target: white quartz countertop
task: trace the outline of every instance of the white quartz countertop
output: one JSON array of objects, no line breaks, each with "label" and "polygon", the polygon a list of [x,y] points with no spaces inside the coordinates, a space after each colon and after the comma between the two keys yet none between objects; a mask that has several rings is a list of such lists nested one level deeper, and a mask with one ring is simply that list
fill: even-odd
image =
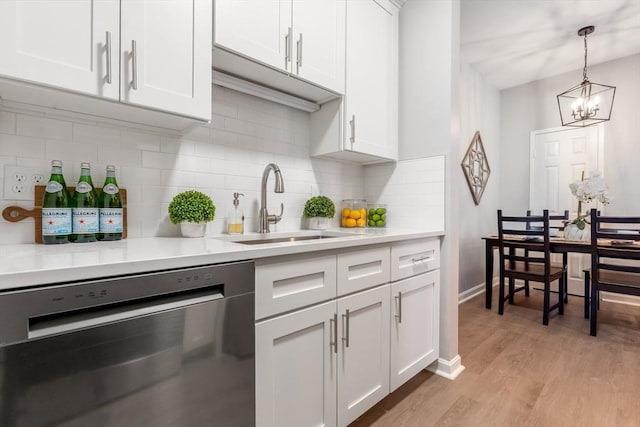
[{"label": "white quartz countertop", "polygon": [[237,238],[245,240],[264,238],[268,239],[319,233],[311,231],[263,234],[251,233],[242,236],[214,235],[201,238],[134,238],[118,241],[56,245],[24,244],[0,245],[0,291],[35,286],[170,269],[220,263],[323,250],[336,249],[430,237],[440,236],[444,234],[442,230],[424,231],[393,229],[363,229],[347,233],[341,230],[330,230],[325,234],[341,236],[321,239],[251,245],[229,241]]}]

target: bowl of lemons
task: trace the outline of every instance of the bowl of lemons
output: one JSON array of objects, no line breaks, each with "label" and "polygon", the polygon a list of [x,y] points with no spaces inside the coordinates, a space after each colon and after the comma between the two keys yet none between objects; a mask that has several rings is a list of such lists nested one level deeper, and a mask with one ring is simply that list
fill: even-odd
[{"label": "bowl of lemons", "polygon": [[364,228],[367,223],[367,218],[366,199],[345,199],[342,201],[341,220],[341,226],[347,228]]}]

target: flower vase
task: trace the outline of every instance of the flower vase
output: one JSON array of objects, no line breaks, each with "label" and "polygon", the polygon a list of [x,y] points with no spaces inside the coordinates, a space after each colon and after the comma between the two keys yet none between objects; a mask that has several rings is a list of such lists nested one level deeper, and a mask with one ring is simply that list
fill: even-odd
[{"label": "flower vase", "polygon": [[310,217],[312,218],[308,218],[309,229],[316,230],[325,230],[329,228],[329,224],[330,218],[324,217]]},{"label": "flower vase", "polygon": [[578,241],[582,241],[586,239],[587,230],[586,227],[582,229],[578,228],[577,224],[571,223],[567,223],[564,229],[564,238],[567,240]]},{"label": "flower vase", "polygon": [[181,233],[183,237],[187,237],[191,238],[202,237],[205,235],[207,223],[203,222],[199,223],[184,222],[180,223]]}]

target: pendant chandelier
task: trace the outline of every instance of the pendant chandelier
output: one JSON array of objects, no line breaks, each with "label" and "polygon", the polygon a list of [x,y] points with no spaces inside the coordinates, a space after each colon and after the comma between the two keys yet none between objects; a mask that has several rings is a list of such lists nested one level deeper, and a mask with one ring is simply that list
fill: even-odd
[{"label": "pendant chandelier", "polygon": [[584,38],[584,57],[583,80],[580,84],[558,95],[557,96],[558,106],[560,111],[562,126],[579,127],[583,127],[610,120],[614,97],[616,88],[612,86],[589,82],[587,75],[587,35],[593,33],[595,26],[588,26],[580,29],[577,34]]}]

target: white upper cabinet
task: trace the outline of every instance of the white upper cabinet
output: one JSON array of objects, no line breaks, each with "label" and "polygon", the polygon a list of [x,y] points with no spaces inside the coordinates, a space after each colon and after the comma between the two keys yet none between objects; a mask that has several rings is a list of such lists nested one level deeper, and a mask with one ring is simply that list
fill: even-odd
[{"label": "white upper cabinet", "polygon": [[[345,17],[345,0],[216,0],[215,4],[214,23],[215,45],[288,74],[299,77],[314,84],[338,93],[344,93]],[[227,58],[221,57],[221,61],[214,61],[214,67],[236,73],[243,73],[242,67],[234,67]],[[269,86],[279,87],[280,82],[276,76],[271,79],[265,73],[257,78]],[[245,77],[255,80],[256,74],[249,74]],[[246,73],[253,73],[249,68]]]},{"label": "white upper cabinet", "polygon": [[121,0],[121,101],[204,119],[210,119],[211,51],[210,47],[212,6],[210,0],[165,0],[161,1]]},{"label": "white upper cabinet", "polygon": [[287,56],[289,51],[288,36],[291,25],[292,4],[291,0],[216,0],[214,19],[215,42],[236,52],[276,68],[286,69],[289,65],[291,60]]},{"label": "white upper cabinet", "polygon": [[345,0],[303,0],[293,1],[292,42],[291,54],[292,60],[290,71],[309,81],[340,93],[344,93],[345,75]]},{"label": "white upper cabinet", "polygon": [[397,160],[398,146],[398,35],[399,8],[389,0],[348,0],[346,4],[346,75],[345,94],[343,100],[334,100],[323,105],[321,110],[311,115],[312,155],[352,161],[366,164]]},{"label": "white upper cabinet", "polygon": [[347,89],[345,98],[346,134],[344,141],[345,149],[390,159],[397,159],[397,91],[398,9],[386,0],[355,0],[347,2]]},{"label": "white upper cabinet", "polygon": [[[21,101],[21,95],[31,103],[35,99],[44,106],[156,125],[171,121],[171,117],[164,115],[159,119],[141,109],[134,109],[118,104],[107,105],[82,97],[72,98],[72,93],[84,94],[201,120],[210,120],[212,5],[210,0],[1,0],[0,5],[0,76],[9,79],[3,79],[3,94],[8,99]],[[25,85],[21,82],[35,83],[42,86]]]},{"label": "white upper cabinet", "polygon": [[69,89],[88,94],[117,100],[119,96],[118,50],[119,46],[119,0],[36,1],[2,0],[0,6],[0,75],[35,83]]}]

